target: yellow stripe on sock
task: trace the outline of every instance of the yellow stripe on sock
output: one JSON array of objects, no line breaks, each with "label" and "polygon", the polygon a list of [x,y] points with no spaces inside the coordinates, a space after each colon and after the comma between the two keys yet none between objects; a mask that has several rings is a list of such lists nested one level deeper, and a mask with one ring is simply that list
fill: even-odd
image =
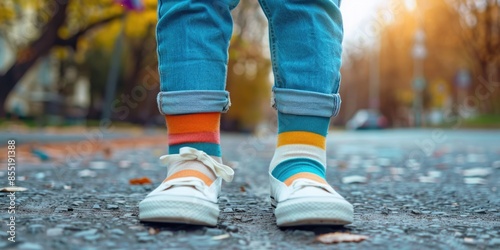
[{"label": "yellow stripe on sock", "polygon": [[185,177],[195,177],[200,179],[208,186],[210,186],[213,182],[214,181],[200,171],[198,171],[189,169],[187,170],[182,170],[177,172],[166,178],[163,182],[165,182],[173,179]]},{"label": "yellow stripe on sock", "polygon": [[289,132],[286,132],[278,134],[278,141],[277,146],[279,147],[284,145],[299,144],[304,144],[318,147],[324,149],[326,148],[326,139],[325,137],[315,133],[302,131],[293,131]]},{"label": "yellow stripe on sock", "polygon": [[296,180],[300,178],[303,178],[312,180],[320,183],[327,184],[326,180],[319,176],[315,174],[304,172],[303,173],[299,173],[292,176],[287,179],[286,179],[284,183],[288,186],[289,186]]}]

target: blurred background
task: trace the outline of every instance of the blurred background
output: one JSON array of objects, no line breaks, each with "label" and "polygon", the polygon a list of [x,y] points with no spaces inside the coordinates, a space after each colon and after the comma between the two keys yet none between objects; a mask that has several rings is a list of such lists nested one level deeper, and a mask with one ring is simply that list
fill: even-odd
[{"label": "blurred background", "polygon": [[[409,127],[500,128],[500,0],[372,0],[351,0],[342,2],[345,32],[341,91],[343,104],[340,115],[334,119],[333,125],[350,129],[368,129]],[[157,111],[156,96],[159,90],[155,36],[157,0],[39,0],[1,0],[0,5],[0,123],[6,124],[14,122],[30,127],[59,126],[91,126],[109,118],[117,124],[136,124],[140,126],[164,126],[164,119]],[[257,2],[252,0],[242,0],[233,13],[235,26],[230,49],[227,82],[227,90],[231,92],[232,108],[223,118],[222,127],[225,131],[257,132],[273,125],[275,113],[270,106],[272,74],[268,45],[267,22]]]}]

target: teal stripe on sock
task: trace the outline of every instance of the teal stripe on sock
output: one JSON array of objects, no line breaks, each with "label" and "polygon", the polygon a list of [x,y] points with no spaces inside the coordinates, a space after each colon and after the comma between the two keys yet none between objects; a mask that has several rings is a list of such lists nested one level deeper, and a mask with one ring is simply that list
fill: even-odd
[{"label": "teal stripe on sock", "polygon": [[302,158],[293,158],[295,159],[290,159],[282,162],[273,170],[271,174],[277,179],[283,182],[290,177],[296,174],[301,173],[312,173],[317,175],[325,179],[325,169],[322,164],[314,160]]},{"label": "teal stripe on sock", "polygon": [[308,116],[302,116],[282,113],[278,111],[278,132],[280,133],[294,131],[305,131],[315,133],[326,137],[329,128],[330,118],[326,117]]},{"label": "teal stripe on sock", "polygon": [[189,147],[194,148],[198,150],[204,151],[207,154],[212,156],[221,157],[221,149],[219,144],[207,143],[184,143],[182,144],[170,145],[169,148],[169,154],[179,154],[180,148],[185,147]]}]

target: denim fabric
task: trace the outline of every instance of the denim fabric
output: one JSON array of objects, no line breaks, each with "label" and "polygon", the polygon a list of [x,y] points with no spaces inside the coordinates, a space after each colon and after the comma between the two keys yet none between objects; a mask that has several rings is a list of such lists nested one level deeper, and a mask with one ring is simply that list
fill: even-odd
[{"label": "denim fabric", "polygon": [[[274,96],[274,105],[280,112],[297,115],[312,115],[326,117],[335,116],[339,111],[341,100],[338,94],[340,85],[340,73],[343,31],[341,14],[339,8],[340,0],[259,0],[262,8],[268,19],[271,54],[275,79]],[[159,19],[157,29],[158,49],[161,92],[158,96],[160,111],[165,114],[196,113],[192,100],[213,100],[204,104],[196,104],[195,107],[205,107],[197,112],[216,112],[227,110],[229,100],[222,93],[219,100],[214,100],[213,91],[224,92],[227,71],[228,47],[232,31],[232,20],[230,11],[238,4],[238,0],[179,0],[175,1],[159,0]],[[188,91],[192,91],[193,98],[185,98]],[[181,95],[177,95],[177,91],[183,91]]]},{"label": "denim fabric", "polygon": [[[157,39],[158,43],[158,55],[161,89],[158,98],[158,105],[162,114],[181,114],[207,112],[221,112],[226,110],[229,103],[228,94],[224,91],[226,79],[229,41],[231,37],[233,25],[230,11],[238,4],[239,0],[218,0],[214,1],[200,0],[159,0],[158,7]],[[192,91],[191,97],[185,92]]]},{"label": "denim fabric", "polygon": [[[273,87],[273,101],[272,105],[280,112],[287,114],[300,115],[314,116],[327,117],[336,116],[339,112],[341,104],[341,99],[339,93],[329,94],[316,91],[311,91],[281,88]],[[313,84],[308,86],[314,86]]]},{"label": "denim fabric", "polygon": [[[219,112],[226,112],[231,104],[229,98],[229,92],[225,91],[203,90],[191,90],[187,91],[159,92],[157,99],[159,111],[163,114],[173,115],[184,114],[198,113]],[[182,109],[178,108],[182,106]]]}]

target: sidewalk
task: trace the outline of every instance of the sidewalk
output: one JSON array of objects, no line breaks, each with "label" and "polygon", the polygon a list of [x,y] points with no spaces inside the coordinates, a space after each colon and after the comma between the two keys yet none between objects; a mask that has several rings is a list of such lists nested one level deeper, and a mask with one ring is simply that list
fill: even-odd
[{"label": "sidewalk", "polygon": [[[236,169],[235,181],[225,184],[220,198],[221,216],[217,228],[179,225],[140,223],[137,217],[138,211],[137,204],[164,179],[166,171],[156,159],[167,150],[165,145],[135,147],[133,143],[124,148],[114,149],[107,153],[98,152],[90,159],[66,163],[43,162],[17,165],[17,186],[26,187],[28,191],[16,192],[15,244],[8,241],[9,201],[8,193],[0,193],[2,225],[0,235],[0,248],[7,249],[280,249],[500,249],[500,199],[499,193],[500,173],[500,149],[498,132],[447,132],[447,142],[436,144],[432,156],[408,161],[408,154],[418,155],[421,149],[414,141],[430,138],[432,132],[418,131],[377,132],[341,132],[330,135],[328,145],[328,181],[355,206],[355,222],[345,227],[309,227],[282,229],[277,228],[269,202],[267,168],[273,152],[274,138],[269,136],[253,137],[230,134],[223,135],[222,144],[226,163]],[[340,231],[371,237],[364,242],[327,245],[314,241],[317,235]],[[152,180],[153,185],[130,185],[128,180],[145,176]],[[0,179],[7,180],[6,170],[2,168]]]}]

